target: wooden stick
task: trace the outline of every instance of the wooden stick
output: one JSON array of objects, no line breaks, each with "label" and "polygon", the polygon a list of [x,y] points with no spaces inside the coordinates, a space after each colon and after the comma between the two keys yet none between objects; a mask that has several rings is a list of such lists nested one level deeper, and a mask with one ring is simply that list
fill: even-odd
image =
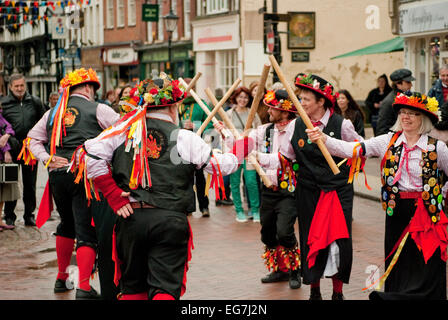
[{"label": "wooden stick", "polygon": [[257,92],[254,98],[251,106],[250,109],[248,117],[244,130],[245,133],[248,134],[248,129],[252,128],[252,123],[255,116],[257,112],[260,102],[262,99],[264,95],[264,90],[269,73],[270,69],[270,65],[266,64],[264,64],[262,72],[258,86]]},{"label": "wooden stick", "polygon": [[[289,84],[284,75],[274,56],[270,54],[269,58],[273,67],[277,74],[280,80],[283,84],[289,96],[298,110],[300,116],[308,129],[313,129],[314,127],[311,122],[311,121],[302,106],[290,85]],[[331,156],[322,140],[320,139],[315,142],[319,148],[324,156],[332,171],[335,175],[340,173],[340,171],[334,160]]]},{"label": "wooden stick", "polygon": [[[186,84],[184,80],[182,84],[186,87],[186,92],[190,91],[195,85],[199,78],[201,77],[202,73],[200,72],[198,72],[195,76],[190,82],[189,84]],[[181,80],[181,78],[178,79]]]},{"label": "wooden stick", "polygon": [[[193,89],[189,89],[189,91],[190,95],[194,98],[197,103],[206,114],[209,115],[211,112],[207,106],[206,106],[202,100],[196,93]],[[231,133],[227,130],[225,128],[222,132],[222,133],[226,139],[227,138],[230,137]],[[180,83],[185,86],[187,86],[186,82],[181,78],[179,78]],[[219,123],[215,116],[214,118],[213,116],[212,121],[214,124]],[[186,91],[187,93],[189,92],[187,91]]]},{"label": "wooden stick", "polygon": [[[261,178],[266,187],[270,188],[272,185],[272,183],[253,155],[249,154],[248,159],[255,169]],[[232,122],[229,118],[225,111],[221,108],[218,112],[226,126],[230,129],[236,139],[241,139],[242,137],[237,130]],[[218,102],[216,98],[208,87],[205,91],[207,95],[211,101],[213,105],[216,105]]]},{"label": "wooden stick", "polygon": [[208,124],[218,111],[222,108],[223,104],[227,101],[237,87],[241,81],[240,79],[237,79],[223,97],[215,106],[214,108],[207,117],[200,127],[197,132],[197,135],[201,136],[202,132],[206,128]]}]

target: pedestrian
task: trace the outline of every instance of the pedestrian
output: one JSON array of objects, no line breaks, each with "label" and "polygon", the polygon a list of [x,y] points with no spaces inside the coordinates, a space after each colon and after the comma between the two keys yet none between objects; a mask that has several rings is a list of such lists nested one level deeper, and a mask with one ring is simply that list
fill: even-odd
[{"label": "pedestrian", "polygon": [[115,90],[108,90],[103,96],[101,101],[99,101],[99,102],[107,105],[111,107],[113,107],[113,105],[116,101],[117,100],[117,96],[115,94]]},{"label": "pedestrian", "polygon": [[120,104],[120,101],[130,96],[130,93],[133,88],[130,84],[128,84],[122,87],[114,105],[113,109],[117,112],[122,116],[131,110],[131,109],[127,107],[124,105]]},{"label": "pedestrian", "polygon": [[384,292],[373,291],[368,298],[390,300],[401,299],[412,300],[417,299],[446,300],[447,224],[448,220],[443,210],[444,202],[442,172],[448,174],[448,150],[445,143],[430,136],[429,133],[438,119],[438,103],[435,97],[430,98],[417,92],[412,93],[401,93],[395,98],[393,106],[399,116],[391,132],[366,140],[361,143],[341,141],[317,130],[307,130],[310,139],[314,141],[318,138],[322,139],[331,154],[341,157],[361,157],[382,156],[381,167],[381,196],[382,208],[386,212],[384,245],[385,253],[385,272],[378,283],[380,287],[384,283]]},{"label": "pedestrian", "polygon": [[54,91],[50,93],[49,98],[48,105],[47,103],[46,110],[47,110],[51,109],[56,106],[57,103],[59,98],[59,93],[55,91]]},{"label": "pedestrian", "polygon": [[428,97],[434,97],[438,100],[439,106],[441,106],[446,102],[448,102],[448,65],[444,64],[439,70],[439,77],[431,88],[428,92]]},{"label": "pedestrian", "polygon": [[[0,104],[0,163],[12,163],[12,157],[10,151],[11,148],[8,142],[9,137],[14,135],[14,131],[9,123],[5,119],[2,114],[2,108]],[[19,199],[20,193],[17,182],[13,182],[3,183],[0,182],[0,215],[1,215],[5,201],[13,201]],[[11,230],[15,228],[13,225],[9,225],[3,222],[0,216],[0,231],[7,230]]]},{"label": "pedestrian", "polygon": [[[28,133],[29,148],[34,157],[45,164],[49,169],[49,186],[58,210],[61,220],[56,231],[56,249],[58,265],[58,273],[54,289],[54,293],[69,291],[66,282],[68,277],[67,268],[69,266],[76,239],[76,258],[79,271],[79,280],[76,291],[76,299],[82,300],[89,299],[100,299],[100,295],[90,284],[90,277],[98,251],[101,282],[103,266],[107,268],[107,259],[103,258],[100,254],[108,255],[112,269],[111,247],[107,254],[102,250],[102,246],[111,246],[112,228],[103,243],[99,243],[96,228],[102,228],[114,215],[101,207],[101,203],[96,201],[89,205],[85,192],[84,181],[75,182],[76,176],[69,170],[69,164],[76,149],[88,139],[96,136],[103,130],[109,127],[119,119],[119,115],[108,106],[94,101],[94,96],[100,85],[96,72],[91,69],[80,68],[68,73],[60,82],[63,92],[58,104],[54,109],[47,111],[41,119]],[[102,291],[113,290],[102,285]],[[107,203],[103,200],[102,205],[107,207]],[[110,276],[110,283],[113,284],[113,278]],[[95,228],[92,224],[92,218],[95,224]]]},{"label": "pedestrian", "polygon": [[[349,168],[344,165],[340,167],[340,174],[334,175],[318,147],[310,142],[305,134],[306,125],[300,117],[287,124],[284,140],[289,142],[281,145],[278,154],[269,154],[257,152],[259,164],[268,169],[281,168],[281,162],[279,158],[285,157],[291,161],[295,160],[298,164],[296,191],[296,204],[299,226],[299,235],[301,262],[301,273],[303,283],[311,286],[310,295],[310,300],[321,300],[320,279],[324,277],[331,277],[333,286],[332,300],[343,300],[343,283],[349,283],[352,263],[352,232],[351,228],[353,200],[354,194],[352,186],[347,183],[349,175]],[[296,79],[295,84],[300,90],[301,105],[314,125],[332,136],[340,138],[346,141],[363,140],[355,131],[351,121],[334,112],[335,102],[334,88],[328,81],[314,74],[300,75]],[[334,158],[335,162],[339,163],[342,159]]]},{"label": "pedestrian", "polygon": [[[260,119],[261,123],[262,124],[269,123],[269,119],[270,115],[268,114],[268,110],[269,108],[265,105],[264,104],[258,106],[257,113]],[[252,98],[255,98],[257,91],[259,87],[259,81],[252,81],[249,86],[249,90],[251,93]],[[264,90],[263,96],[267,92],[266,88],[263,88],[263,92]]]},{"label": "pedestrian", "polygon": [[[39,120],[45,112],[45,108],[40,99],[31,95],[26,89],[26,78],[21,74],[11,74],[9,81],[9,94],[1,99],[1,103],[3,108],[3,116],[11,125],[16,135],[10,137],[9,142],[12,149],[10,152],[14,161],[19,153],[22,142],[26,137],[28,132]],[[22,178],[24,210],[23,218],[25,226],[35,226],[34,212],[36,208],[36,187],[38,166],[28,166],[21,160],[17,162],[21,168]],[[15,211],[17,200],[13,201],[5,201],[4,214],[6,224],[11,225],[15,225],[16,216]]]},{"label": "pedestrian", "polygon": [[377,135],[381,135],[390,131],[390,129],[395,123],[397,118],[397,114],[392,106],[394,100],[398,93],[403,93],[411,90],[412,86],[412,83],[415,79],[412,74],[410,70],[402,68],[403,69],[398,69],[391,73],[390,78],[392,82],[392,91],[385,97],[381,103],[379,112],[376,133]]},{"label": "pedestrian", "polygon": [[381,101],[389,94],[392,89],[389,84],[387,76],[383,74],[377,78],[377,87],[371,90],[368,95],[365,101],[366,106],[370,112],[370,122],[372,126],[374,132],[374,136],[376,136],[376,132],[378,117],[379,110]]},{"label": "pedestrian", "polygon": [[[166,300],[179,299],[185,291],[186,275],[191,254],[192,238],[187,216],[187,212],[192,212],[194,202],[193,179],[195,170],[203,167],[205,172],[212,174],[220,187],[222,181],[219,177],[218,166],[221,174],[226,175],[236,170],[238,165],[253,148],[253,142],[248,138],[236,141],[231,153],[215,154],[207,144],[197,135],[191,131],[179,128],[178,105],[185,96],[185,88],[179,85],[178,80],[172,80],[162,73],[160,78],[147,80],[141,93],[142,100],[136,109],[127,114],[127,119],[122,118],[114,127],[96,138],[86,141],[85,148],[88,155],[86,162],[88,179],[93,179],[93,186],[104,194],[112,208],[119,216],[115,227],[116,237],[116,275],[120,282],[120,300]],[[147,145],[131,144],[136,139],[143,140]]]},{"label": "pedestrian", "polygon": [[[257,173],[255,168],[245,159],[243,165],[238,168],[239,169],[230,175],[230,186],[236,213],[236,222],[246,222],[247,220],[252,218],[254,222],[260,222],[259,209],[259,189],[257,179]],[[227,112],[229,118],[239,132],[243,132],[249,115],[249,112],[253,99],[249,90],[247,87],[241,86],[235,90],[230,99],[230,100],[233,105]],[[244,178],[244,184],[247,189],[248,206],[250,207],[247,218],[244,211],[242,198],[241,197],[241,174]],[[259,116],[256,113],[252,124],[252,128],[257,128],[261,123]]]},{"label": "pedestrian", "polygon": [[[178,117],[179,115],[180,128],[196,132],[201,126],[206,119],[207,115],[191,95],[189,95],[179,104]],[[199,207],[202,217],[210,217],[209,204],[209,199],[205,192],[206,186],[206,182],[203,169],[199,169],[195,170],[195,189]],[[213,124],[211,121],[206,127],[201,136],[208,133],[205,133],[213,128]],[[185,78],[184,81],[188,84],[191,82],[192,78]],[[206,105],[209,108],[205,101],[201,101]]]},{"label": "pedestrian", "polygon": [[341,114],[345,119],[349,119],[353,123],[355,130],[358,134],[364,138],[365,134],[364,123],[365,117],[363,112],[352,96],[348,90],[343,89],[338,91],[337,100],[336,98],[337,106],[341,110]]},{"label": "pedestrian", "polygon": [[[282,156],[281,163],[282,170],[271,170],[266,172],[272,184],[272,189],[263,185],[260,210],[261,226],[261,240],[265,246],[263,257],[268,270],[272,272],[261,279],[261,283],[271,283],[281,281],[289,281],[289,287],[294,290],[301,287],[301,279],[299,275],[300,259],[300,252],[294,231],[294,227],[297,217],[297,212],[295,198],[296,177],[295,172],[298,165]],[[255,150],[266,153],[277,154],[281,145],[289,143],[285,138],[285,130],[289,123],[297,118],[297,110],[284,89],[275,91],[268,91],[264,97],[263,103],[268,107],[269,123],[262,125],[251,131],[249,135],[255,142]]]}]

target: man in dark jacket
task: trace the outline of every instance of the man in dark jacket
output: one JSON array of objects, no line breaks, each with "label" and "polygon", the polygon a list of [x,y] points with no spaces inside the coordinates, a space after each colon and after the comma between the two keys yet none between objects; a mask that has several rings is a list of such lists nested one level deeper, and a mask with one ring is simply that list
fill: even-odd
[{"label": "man in dark jacket", "polygon": [[[8,138],[15,141],[9,141],[13,148],[13,158],[16,159],[21,146],[23,141],[27,136],[28,131],[35,125],[45,112],[45,107],[39,98],[33,96],[26,91],[26,86],[25,77],[20,74],[13,74],[10,78],[9,87],[10,91],[8,95],[2,98],[1,102],[5,119],[11,124],[15,132],[15,137]],[[36,194],[37,166],[32,167],[25,165],[22,160],[17,162],[21,164],[23,188],[24,216],[23,214],[25,226],[35,226],[34,211],[36,208]],[[4,215],[5,213],[5,222],[9,225],[14,225],[17,217],[14,211],[18,201],[5,202]]]},{"label": "man in dark jacket", "polygon": [[428,92],[428,96],[431,97],[435,97],[439,103],[439,106],[441,106],[446,102],[448,101],[448,65],[444,65],[440,68],[439,73],[439,79],[435,82],[433,86]]},{"label": "man in dark jacket", "polygon": [[393,90],[387,95],[381,103],[380,107],[379,116],[377,124],[376,135],[380,135],[388,133],[390,128],[394,125],[397,119],[397,115],[392,106],[397,93],[409,91],[412,87],[412,83],[415,79],[412,75],[411,71],[403,68],[394,71],[390,76],[392,82],[392,86]]}]

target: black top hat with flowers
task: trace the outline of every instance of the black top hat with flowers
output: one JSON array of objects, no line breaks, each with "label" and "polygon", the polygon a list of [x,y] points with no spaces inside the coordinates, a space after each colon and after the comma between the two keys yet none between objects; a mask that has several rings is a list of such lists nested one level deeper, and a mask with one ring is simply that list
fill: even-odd
[{"label": "black top hat with flowers", "polygon": [[338,93],[334,94],[334,89],[333,85],[326,80],[318,76],[313,74],[309,74],[299,73],[296,77],[295,83],[296,87],[309,89],[321,96],[330,102],[333,107],[337,98],[337,94]]},{"label": "black top hat with flowers", "polygon": [[288,94],[286,90],[279,90],[275,91],[273,90],[269,90],[265,95],[263,101],[263,103],[267,106],[278,110],[292,112],[297,113],[297,110],[293,103],[289,98]]},{"label": "black top hat with flowers", "polygon": [[402,108],[406,108],[414,110],[422,113],[429,117],[429,118],[433,124],[437,123],[439,121],[438,110],[438,100],[434,97],[428,97],[425,95],[418,92],[408,92],[404,93],[398,93],[394,101],[393,106],[397,112]]}]

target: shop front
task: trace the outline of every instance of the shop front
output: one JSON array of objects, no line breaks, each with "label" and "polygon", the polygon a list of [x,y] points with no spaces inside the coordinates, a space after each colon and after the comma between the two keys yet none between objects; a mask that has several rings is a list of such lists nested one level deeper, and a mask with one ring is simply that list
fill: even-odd
[{"label": "shop front", "polygon": [[101,95],[105,93],[105,86],[103,74],[103,62],[101,58],[102,52],[102,47],[90,47],[88,48],[82,48],[81,55],[81,65],[85,68],[92,68],[97,74],[100,81],[101,87],[98,93]]},{"label": "shop front", "polygon": [[175,80],[179,77],[186,78],[194,76],[194,59],[192,53],[192,42],[186,42],[180,43],[176,42],[172,44],[171,50],[168,49],[168,45],[166,43],[143,46],[137,49],[140,53],[140,59],[141,63],[140,74],[140,78],[151,78],[158,75],[162,72],[169,73]]},{"label": "shop front", "polygon": [[405,67],[414,71],[416,80],[414,89],[423,93],[427,93],[434,83],[439,77],[439,70],[441,66],[448,63],[448,5],[447,1],[437,1],[427,0],[400,4],[398,10],[398,33],[405,39],[404,46],[404,59]]},{"label": "shop front", "polygon": [[107,47],[103,49],[104,81],[104,88],[106,91],[129,84],[136,84],[139,80],[139,71],[138,64],[139,66],[138,53],[132,48],[127,46],[125,47]]}]

